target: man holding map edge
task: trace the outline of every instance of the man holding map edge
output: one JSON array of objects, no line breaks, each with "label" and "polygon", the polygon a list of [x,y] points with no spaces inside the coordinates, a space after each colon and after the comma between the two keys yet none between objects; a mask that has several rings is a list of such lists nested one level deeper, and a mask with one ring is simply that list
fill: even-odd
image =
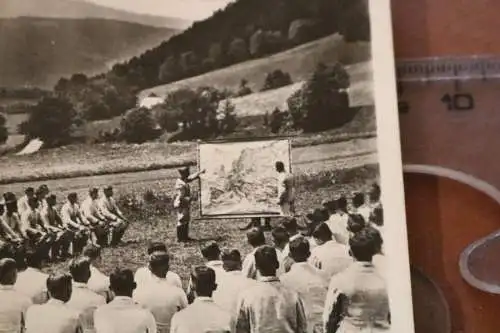
[{"label": "man holding map edge", "polygon": [[189,236],[190,209],[191,207],[191,192],[189,183],[199,178],[201,174],[205,173],[205,169],[190,175],[189,167],[185,167],[178,170],[181,177],[176,180],[175,187],[176,193],[174,201],[174,207],[177,212],[177,238],[178,242],[186,242],[192,240]]},{"label": "man holding map edge", "polygon": [[294,203],[295,199],[295,195],[294,182],[293,175],[285,170],[285,164],[281,161],[277,161],[275,164],[275,168],[278,173],[277,179],[278,197],[278,204],[281,209],[281,215],[286,216],[295,216],[295,207]]}]

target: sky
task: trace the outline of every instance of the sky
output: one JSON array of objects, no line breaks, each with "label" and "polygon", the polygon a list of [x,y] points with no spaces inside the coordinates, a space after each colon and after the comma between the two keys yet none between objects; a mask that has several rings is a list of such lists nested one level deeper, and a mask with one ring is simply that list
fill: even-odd
[{"label": "sky", "polygon": [[209,17],[216,10],[224,7],[232,0],[89,0],[89,1],[106,6],[138,13],[151,14],[161,16],[175,17],[190,20],[200,20]]}]

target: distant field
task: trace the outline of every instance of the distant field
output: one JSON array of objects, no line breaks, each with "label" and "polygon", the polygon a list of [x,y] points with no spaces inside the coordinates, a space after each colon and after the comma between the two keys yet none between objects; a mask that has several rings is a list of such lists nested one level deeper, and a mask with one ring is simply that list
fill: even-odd
[{"label": "distant field", "polygon": [[357,43],[346,46],[341,35],[335,34],[268,57],[245,62],[208,73],[173,83],[159,86],[144,90],[139,94],[140,98],[153,93],[159,96],[164,96],[174,90],[184,87],[196,88],[202,86],[212,86],[221,89],[237,90],[242,79],[246,79],[250,88],[254,91],[259,91],[262,87],[267,73],[277,69],[280,69],[290,74],[294,83],[306,80],[314,70],[319,62],[332,63],[340,60],[345,62],[353,58],[355,63],[370,60],[370,50],[369,43]]}]

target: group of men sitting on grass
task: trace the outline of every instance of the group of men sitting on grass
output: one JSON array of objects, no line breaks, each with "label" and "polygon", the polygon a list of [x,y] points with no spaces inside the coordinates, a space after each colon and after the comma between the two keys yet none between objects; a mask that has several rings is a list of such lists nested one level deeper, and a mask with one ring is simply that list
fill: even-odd
[{"label": "group of men sitting on grass", "polygon": [[[247,241],[254,249],[243,258],[238,249],[221,249],[215,241],[201,247],[204,264],[190,268],[190,274],[184,287],[180,277],[170,269],[171,254],[164,242],[153,242],[147,246],[148,262],[134,272],[128,268],[116,268],[109,277],[100,272],[101,248],[92,244],[86,246],[82,254],[69,262],[68,273],[60,272],[48,275],[41,272],[41,257],[35,252],[13,254],[0,247],[0,299],[13,299],[17,302],[0,302],[0,326],[12,331],[65,333],[86,332],[107,333],[111,332],[130,333],[204,333],[209,332],[236,333],[319,333],[389,332],[390,314],[385,279],[381,210],[377,197],[379,190],[375,185],[369,194],[369,203],[360,205],[360,196],[355,194],[348,210],[344,205],[345,198],[324,202],[324,206],[307,215],[311,223],[301,234],[296,218],[284,216],[271,231],[272,240],[266,240],[263,228],[254,227],[247,232]],[[327,210],[330,216],[325,220]]]},{"label": "group of men sitting on grass", "polygon": [[39,253],[44,260],[51,261],[63,260],[81,253],[84,246],[89,242],[104,247],[118,245],[128,226],[128,222],[118,207],[113,197],[113,188],[109,186],[104,188],[101,197],[97,188],[90,188],[88,195],[80,205],[77,193],[73,192],[67,195],[67,200],[59,209],[56,195],[50,192],[47,185],[41,185],[36,190],[32,187],[27,188],[23,196],[18,199],[14,193],[10,192],[5,193],[0,203],[0,245],[8,245],[16,251],[24,252],[29,251]]}]

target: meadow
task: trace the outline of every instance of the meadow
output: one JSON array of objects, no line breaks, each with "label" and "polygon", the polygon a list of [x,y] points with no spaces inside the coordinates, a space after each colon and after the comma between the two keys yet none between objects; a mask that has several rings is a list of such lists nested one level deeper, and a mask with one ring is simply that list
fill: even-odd
[{"label": "meadow", "polygon": [[[103,252],[103,261],[100,268],[104,273],[108,274],[117,266],[135,269],[144,265],[147,259],[146,248],[149,241],[165,241],[172,256],[171,269],[180,275],[186,288],[190,267],[204,263],[200,251],[200,246],[211,240],[215,240],[223,247],[238,248],[244,256],[251,250],[246,241],[245,233],[238,229],[249,221],[238,219],[204,220],[199,219],[192,221],[190,235],[198,241],[184,244],[180,244],[175,241],[175,217],[172,206],[172,195],[164,192],[166,187],[172,188],[175,179],[171,178],[161,183],[151,184],[140,183],[122,188],[117,195],[119,201],[130,220],[131,224],[124,238],[125,245],[115,248],[106,248]],[[327,170],[308,174],[302,173],[297,175],[297,212],[302,215],[321,204],[322,200],[332,198],[341,195],[351,196],[355,191],[366,191],[373,182],[378,180],[378,165],[372,164],[340,170]],[[62,262],[44,268],[48,272],[67,270],[67,262]],[[195,200],[192,210],[195,219],[198,215],[199,203]],[[197,193],[198,189],[196,183],[193,187],[193,192]],[[273,219],[272,224],[279,223],[278,219]],[[299,223],[304,224],[305,220],[300,218]],[[270,234],[266,233],[268,240],[270,240]],[[338,180],[333,184],[332,179]]]}]

